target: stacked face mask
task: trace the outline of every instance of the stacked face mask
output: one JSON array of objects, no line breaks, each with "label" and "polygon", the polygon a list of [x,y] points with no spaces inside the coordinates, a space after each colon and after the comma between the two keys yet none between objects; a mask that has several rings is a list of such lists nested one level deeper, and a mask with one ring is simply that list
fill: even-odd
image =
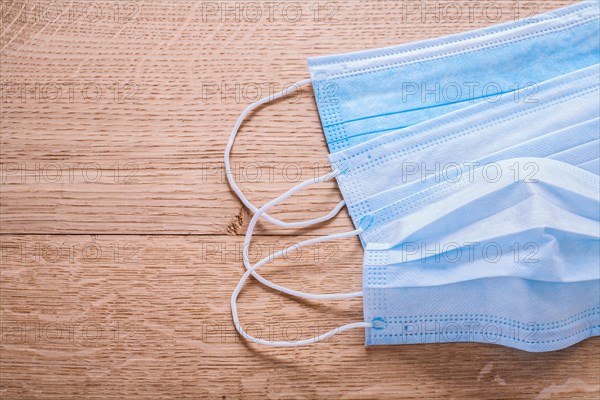
[{"label": "stacked face mask", "polygon": [[[475,342],[499,344],[529,351],[553,351],[600,334],[600,66],[599,3],[587,1],[533,18],[424,42],[376,50],[309,59],[309,69],[334,172],[316,180],[318,182],[335,177],[357,230],[302,242],[295,248],[322,241],[359,235],[364,248],[363,292],[332,294],[307,294],[277,285],[256,274],[255,269],[285,252],[280,252],[252,266],[245,255],[246,272],[231,298],[235,327],[250,340],[269,345],[292,346],[312,343],[348,329],[365,328],[367,345],[449,342]],[[317,337],[296,342],[271,342],[249,336],[239,322],[235,301],[245,281],[251,274],[266,285],[294,296],[315,299],[363,297],[364,321],[349,324]],[[246,110],[236,125],[226,152],[227,175],[236,193],[255,214],[249,226],[244,249],[249,244],[256,221],[262,216],[283,226],[305,226],[332,218],[343,204],[327,216],[306,222],[284,223],[265,214],[268,209],[314,181],[304,183],[258,209],[241,194],[227,165],[232,143],[243,118],[264,100]]]},{"label": "stacked face mask", "polygon": [[[368,51],[309,59],[308,63],[325,136],[331,153],[348,148],[388,132],[402,129],[478,102],[493,102],[520,88],[534,85],[545,80],[598,63],[598,2],[583,2],[578,4],[514,23],[508,23],[456,35],[399,46]],[[535,97],[535,85],[520,101],[533,101]]]},{"label": "stacked face mask", "polygon": [[[493,103],[482,102],[419,124],[398,132],[386,134],[330,155],[330,162],[343,170],[336,178],[352,217],[357,225],[365,215],[443,180],[456,180],[458,175],[483,166],[486,173],[511,173],[511,171],[494,171],[494,163],[507,158],[520,157],[548,157],[579,166],[598,175],[600,84],[600,70],[598,64],[551,79],[536,85],[535,101],[517,103],[512,95],[506,96]],[[368,242],[368,233],[360,237]],[[535,165],[529,173],[534,174]]]}]

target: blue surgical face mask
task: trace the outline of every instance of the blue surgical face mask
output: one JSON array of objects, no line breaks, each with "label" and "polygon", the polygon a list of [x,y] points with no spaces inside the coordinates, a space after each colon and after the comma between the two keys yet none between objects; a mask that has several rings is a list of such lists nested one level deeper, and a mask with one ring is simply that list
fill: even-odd
[{"label": "blue surgical face mask", "polygon": [[[410,194],[446,179],[452,179],[462,171],[467,171],[508,158],[529,156],[552,158],[582,166],[598,157],[598,124],[600,104],[600,70],[598,66],[591,66],[539,84],[536,102],[522,104],[507,98],[493,104],[481,103],[414,126],[398,134],[387,134],[340,152],[330,155],[332,164],[344,166],[344,170],[337,179],[352,218],[357,225],[364,216]],[[577,112],[564,104],[577,104]],[[586,167],[596,172],[590,163]]]},{"label": "blue surgical face mask", "polygon": [[[228,157],[241,122],[253,109],[285,94],[280,93],[249,106],[235,124],[225,155],[226,173],[233,190],[253,213],[244,242],[244,263],[247,269],[231,298],[234,325],[242,335],[260,344],[279,346],[295,346],[313,343],[349,329],[366,328],[367,344],[424,343],[415,336],[430,338],[455,328],[456,324],[433,331],[430,325],[414,332],[416,322],[464,322],[472,328],[472,336],[446,336],[435,341],[488,341],[488,326],[476,329],[473,325],[496,320],[502,330],[496,343],[532,351],[556,350],[598,333],[599,298],[597,269],[598,225],[598,178],[598,156],[594,151],[598,143],[598,2],[585,2],[537,17],[534,23],[517,22],[417,44],[318,59],[309,62],[319,110],[330,150],[333,173],[302,183],[259,208],[253,205],[235,184]],[[294,342],[273,342],[248,336],[238,318],[236,300],[250,274],[269,287],[297,297],[316,300],[364,297],[364,320],[340,327],[316,337]],[[303,293],[268,281],[255,270],[289,251],[320,242],[359,235],[366,247],[362,291],[325,294]],[[282,227],[303,227],[331,219],[347,202],[356,230],[303,241],[251,265],[247,252],[256,222],[262,217]],[[397,71],[420,82],[497,82],[537,81],[534,101],[515,101],[504,96],[490,102],[484,90],[453,101],[408,100],[397,86]],[[328,215],[308,221],[284,222],[267,215],[269,209],[305,187],[336,177],[344,198]],[[542,249],[540,270],[529,269],[519,258],[503,258],[488,269],[486,256],[453,259],[441,267],[429,258],[414,258],[412,242],[433,246],[433,259],[456,254],[436,246],[466,239],[509,252],[512,244],[535,244]],[[481,176],[460,170],[454,175],[436,173],[421,180],[402,170],[402,162],[470,164]],[[505,339],[508,326],[532,334],[529,323],[541,328],[535,340]],[[489,179],[488,164],[519,173],[511,181],[507,175]],[[333,107],[323,101],[333,98],[323,93],[335,87]],[[529,96],[528,87],[510,93]],[[413,295],[417,298],[405,311],[403,302],[410,302]],[[405,268],[414,275],[400,279]]]},{"label": "blue surgical face mask", "polygon": [[[518,22],[513,22],[451,36],[405,45],[355,53],[312,58],[308,62],[325,137],[332,154],[391,131],[399,130],[482,101],[493,102],[500,98],[513,97],[513,91],[597,63],[600,46],[598,19],[598,2],[581,3]],[[535,98],[535,87],[522,95],[524,100]]]},{"label": "blue surgical face mask", "polygon": [[515,166],[536,165],[536,177],[517,180],[507,174],[493,181],[477,170],[473,180],[464,179],[459,183],[445,182],[374,212],[372,226],[363,234],[369,237],[364,259],[364,317],[374,325],[367,329],[366,341],[368,345],[465,341],[501,344],[530,351],[546,351],[559,349],[600,333],[600,271],[598,267],[600,228],[599,219],[600,207],[598,175],[556,160],[527,158],[502,160],[498,165],[508,171]]}]

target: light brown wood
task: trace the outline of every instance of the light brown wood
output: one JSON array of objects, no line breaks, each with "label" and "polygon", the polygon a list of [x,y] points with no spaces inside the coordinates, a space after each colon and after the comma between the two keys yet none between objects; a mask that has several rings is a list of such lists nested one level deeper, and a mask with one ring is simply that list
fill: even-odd
[{"label": "light brown wood", "polygon": [[[316,346],[294,349],[262,348],[240,341],[232,326],[228,298],[242,272],[241,251],[248,215],[229,189],[223,173],[222,154],[231,126],[260,86],[262,95],[307,77],[306,57],[386,46],[459,32],[493,24],[480,13],[486,2],[474,6],[474,18],[439,22],[408,13],[402,2],[382,1],[257,2],[165,1],[110,1],[92,2],[2,1],[0,39],[1,106],[0,253],[0,394],[1,398],[67,397],[352,398],[598,398],[600,394],[600,341],[596,338],[555,353],[533,354],[490,345],[444,344],[364,348],[362,331],[347,332]],[[256,204],[263,204],[298,182],[326,171],[327,151],[310,87],[297,98],[285,99],[258,110],[243,126],[232,157],[243,189]],[[244,321],[284,339],[362,318],[360,300],[302,304],[251,283],[241,296],[240,307]],[[362,251],[357,240],[345,240],[307,250],[265,268],[264,276],[299,289],[325,292],[360,288]],[[261,224],[252,253],[254,260],[303,237],[348,230],[352,225],[344,212],[333,221],[311,230],[292,231]],[[332,182],[296,195],[276,212],[290,221],[327,213],[341,197]],[[502,11],[498,23],[514,18],[515,3],[522,16],[536,9],[541,12],[572,3],[563,0],[547,2],[494,2]],[[427,7],[439,7],[439,2],[427,2]],[[263,14],[256,20],[256,3]]]}]

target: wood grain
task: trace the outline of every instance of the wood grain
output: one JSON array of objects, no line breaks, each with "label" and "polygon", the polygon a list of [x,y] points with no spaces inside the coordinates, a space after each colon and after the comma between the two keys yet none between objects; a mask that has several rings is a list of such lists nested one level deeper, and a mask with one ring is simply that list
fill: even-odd
[{"label": "wood grain", "polygon": [[[239,113],[256,98],[307,77],[306,57],[394,45],[472,29],[513,19],[516,6],[522,16],[563,6],[574,1],[493,2],[502,12],[497,22],[480,16],[486,1],[474,6],[474,17],[454,22],[410,14],[405,2],[381,1],[258,2],[164,1],[98,1],[94,2],[8,1],[1,1],[0,55],[1,95],[0,142],[0,323],[0,397],[5,398],[185,398],[506,398],[598,398],[600,394],[600,341],[596,338],[558,352],[533,354],[485,344],[443,344],[365,348],[361,331],[347,332],[319,345],[295,349],[265,349],[240,341],[231,324],[228,298],[242,272],[241,251],[248,215],[229,189],[223,173],[222,154],[230,130]],[[327,171],[327,151],[310,87],[298,95],[259,109],[243,127],[232,159],[242,188],[256,204],[263,204],[298,182]],[[291,338],[362,318],[361,301],[299,303],[251,283],[239,300],[244,322],[278,338]],[[360,288],[362,248],[355,239],[310,248],[265,268],[265,276],[294,288],[322,292]],[[352,227],[345,213],[317,228],[289,232],[262,223],[251,255],[256,259],[306,236],[343,231]],[[327,212],[341,198],[333,182],[298,194],[275,212],[288,220],[309,218]],[[436,9],[440,2],[410,3]]]},{"label": "wood grain", "polygon": [[[558,352],[535,354],[489,345],[467,344],[442,344],[364,348],[362,331],[349,332],[316,346],[292,349],[271,349],[240,342],[230,322],[228,298],[241,272],[238,238],[227,236],[97,236],[74,235],[30,236],[10,235],[3,240],[3,266],[1,272],[3,337],[2,350],[3,397],[127,396],[152,397],[158,394],[170,397],[251,397],[438,398],[592,398],[598,393],[597,372],[600,367],[597,338]],[[242,320],[255,335],[290,339],[361,318],[361,301],[342,301],[323,303],[299,303],[252,283],[240,298]],[[360,288],[360,244],[341,240],[317,251],[307,250],[265,268],[265,276],[290,287],[321,292]],[[257,258],[272,249],[281,249],[288,241],[274,237],[262,237],[251,253]]]}]

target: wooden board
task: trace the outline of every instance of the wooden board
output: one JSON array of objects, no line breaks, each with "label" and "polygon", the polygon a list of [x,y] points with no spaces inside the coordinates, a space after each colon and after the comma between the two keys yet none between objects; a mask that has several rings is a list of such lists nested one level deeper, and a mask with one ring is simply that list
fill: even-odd
[{"label": "wooden board", "polygon": [[[457,21],[439,20],[404,3],[389,1],[224,2],[200,1],[2,1],[1,7],[0,242],[0,394],[2,398],[160,397],[259,398],[598,398],[600,394],[600,341],[594,338],[557,353],[533,354],[486,344],[442,344],[364,348],[362,331],[347,332],[316,346],[293,349],[262,348],[240,341],[232,326],[228,299],[242,271],[241,251],[248,215],[229,189],[223,173],[222,154],[230,130],[238,114],[256,98],[307,77],[306,57],[386,46],[455,33],[521,17],[563,6],[573,1],[495,2],[500,11],[497,19],[490,5],[482,1]],[[327,171],[327,152],[310,86],[296,96],[259,109],[243,127],[232,158],[243,189],[256,204],[264,204],[296,183]],[[291,338],[362,318],[361,301],[299,303],[252,283],[239,300],[244,322],[279,338]],[[344,240],[302,251],[265,268],[265,275],[280,283],[305,290],[325,292],[358,289],[361,284],[361,249],[357,240]],[[317,228],[291,232],[262,223],[252,251],[253,260],[304,238],[352,229],[344,212],[334,220]],[[275,212],[289,220],[310,218],[328,212],[341,198],[333,182],[296,195]],[[441,2],[411,2],[412,6],[440,10]]]}]

